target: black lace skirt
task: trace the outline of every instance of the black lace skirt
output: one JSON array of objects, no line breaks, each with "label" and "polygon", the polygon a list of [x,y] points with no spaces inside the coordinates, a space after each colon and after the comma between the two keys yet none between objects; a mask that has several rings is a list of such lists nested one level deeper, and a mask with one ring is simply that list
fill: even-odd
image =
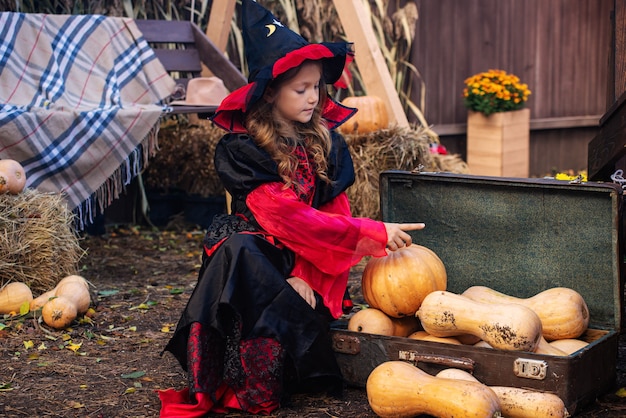
[{"label": "black lace skirt", "polygon": [[[282,398],[294,391],[327,389],[339,393],[342,385],[341,374],[332,350],[328,326],[333,318],[318,295],[315,311],[302,299],[286,281],[293,266],[293,252],[279,248],[243,224],[234,227],[238,232],[229,231],[227,239],[209,230],[206,243],[220,243],[210,256],[205,256],[197,284],[182,314],[174,334],[164,350],[173,354],[188,373],[190,392],[200,391],[212,394],[223,384],[236,389],[241,394],[240,404],[262,401],[256,396]],[[276,342],[279,347],[260,351],[269,358],[255,361],[268,367],[244,368],[248,355],[242,347],[250,347],[251,341],[264,341],[264,346],[269,347],[268,339]],[[205,336],[203,347],[210,347],[199,351],[197,341],[198,335]],[[250,385],[251,380],[257,383],[268,382],[263,391],[256,385]],[[268,372],[277,378],[268,380]],[[230,228],[221,225],[222,233]],[[259,380],[251,374],[258,373]],[[246,386],[251,389],[246,395]],[[195,331],[191,334],[192,324]]]}]

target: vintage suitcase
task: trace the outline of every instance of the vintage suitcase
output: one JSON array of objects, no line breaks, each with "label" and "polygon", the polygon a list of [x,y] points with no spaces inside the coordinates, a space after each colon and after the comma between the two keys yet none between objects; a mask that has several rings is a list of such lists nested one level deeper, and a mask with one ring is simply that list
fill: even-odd
[{"label": "vintage suitcase", "polygon": [[512,352],[469,346],[460,346],[396,337],[388,337],[348,331],[346,321],[338,321],[332,332],[334,350],[348,384],[364,387],[369,373],[380,363],[390,360],[406,360],[433,374],[444,368],[455,367],[469,371],[487,385],[524,387],[559,394],[571,415],[615,384],[619,334],[621,325],[623,255],[620,247],[622,194],[621,186],[608,183],[574,183],[549,179],[520,179],[436,173],[418,173],[399,171],[386,171],[380,177],[381,208],[383,220],[393,222],[426,222],[426,229],[412,233],[414,242],[434,250],[446,265],[449,292],[461,293],[472,285],[489,286],[503,293],[524,298],[532,296],[548,288],[560,286],[573,288],[585,298],[590,311],[590,328],[583,338],[592,343],[571,355],[558,357],[525,352]]}]

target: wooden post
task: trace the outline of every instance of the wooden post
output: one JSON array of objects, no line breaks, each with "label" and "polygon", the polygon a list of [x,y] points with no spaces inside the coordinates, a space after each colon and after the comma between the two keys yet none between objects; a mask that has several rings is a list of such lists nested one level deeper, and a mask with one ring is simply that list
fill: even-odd
[{"label": "wooden post", "polygon": [[607,110],[600,120],[600,132],[588,143],[588,178],[593,181],[609,181],[612,174],[618,169],[626,170],[626,0],[615,0],[612,21],[613,30],[612,39],[612,47],[609,53],[609,58],[607,96]]},{"label": "wooden post", "polygon": [[[231,22],[234,15],[236,0],[221,0],[212,2],[208,25],[206,31],[207,36],[220,51],[225,52],[231,27]],[[212,74],[210,70],[205,66],[203,66],[202,76],[211,76]]]},{"label": "wooden post", "polygon": [[332,0],[349,41],[354,42],[355,50],[355,60],[358,66],[368,95],[374,95],[380,97],[385,103],[389,114],[390,122],[402,127],[408,127],[409,123],[400,101],[387,66],[372,28],[369,16],[365,12],[362,0]]}]

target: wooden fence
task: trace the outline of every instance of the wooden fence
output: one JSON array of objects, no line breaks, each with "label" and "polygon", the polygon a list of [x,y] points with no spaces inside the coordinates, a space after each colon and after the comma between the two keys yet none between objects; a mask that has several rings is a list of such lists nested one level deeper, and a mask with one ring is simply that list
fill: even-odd
[{"label": "wooden fence", "polygon": [[465,156],[466,109],[463,105],[462,93],[465,78],[491,68],[498,68],[517,75],[533,90],[527,106],[531,109],[531,176],[542,176],[554,170],[579,170],[587,168],[587,144],[598,132],[599,120],[607,108],[607,69],[611,44],[611,18],[614,0],[416,0],[419,13],[411,62],[418,68],[425,85],[425,92],[421,91],[417,82],[412,93],[413,100],[418,104],[421,93],[425,95],[424,116],[439,135],[443,144],[452,152]]}]

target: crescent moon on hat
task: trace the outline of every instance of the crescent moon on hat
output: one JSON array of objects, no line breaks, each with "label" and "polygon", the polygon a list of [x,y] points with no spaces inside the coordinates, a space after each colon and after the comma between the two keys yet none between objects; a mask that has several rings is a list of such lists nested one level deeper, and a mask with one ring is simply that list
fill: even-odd
[{"label": "crescent moon on hat", "polygon": [[274,32],[276,30],[276,26],[273,24],[268,24],[264,26],[270,31],[268,32],[267,37],[271,36]]}]

